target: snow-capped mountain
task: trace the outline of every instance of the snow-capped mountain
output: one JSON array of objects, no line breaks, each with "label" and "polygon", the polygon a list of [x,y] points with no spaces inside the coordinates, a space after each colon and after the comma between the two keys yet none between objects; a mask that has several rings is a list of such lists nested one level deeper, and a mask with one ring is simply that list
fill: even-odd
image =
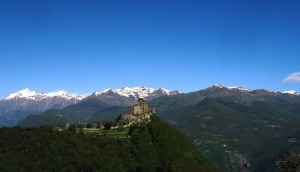
[{"label": "snow-capped mountain", "polygon": [[226,86],[219,84],[215,84],[212,86],[208,88],[225,88],[230,90],[234,90],[247,91],[252,91],[249,89],[244,87],[236,86]]},{"label": "snow-capped mountain", "polygon": [[104,95],[105,96],[111,96],[115,94],[119,95],[120,96],[128,97],[136,99],[141,98],[151,99],[166,95],[175,95],[181,93],[177,90],[174,91],[163,88],[156,89],[152,88],[148,88],[143,86],[140,86],[136,87],[128,88],[130,87],[124,87],[120,89],[107,89],[100,92],[95,92],[95,95],[98,96]]},{"label": "snow-capped mountain", "polygon": [[55,97],[59,97],[68,100],[74,99],[78,100],[81,100],[87,96],[76,94],[71,94],[67,92],[62,90],[54,92],[46,93],[42,93],[34,91],[29,90],[31,89],[26,88],[15,93],[10,94],[6,97],[3,99],[6,100],[19,99],[34,100],[38,101],[39,100],[47,99]]},{"label": "snow-capped mountain", "polygon": [[297,91],[293,90],[289,90],[291,91],[284,91],[281,93],[287,94],[296,95],[300,95]]},{"label": "snow-capped mountain", "polygon": [[30,89],[26,88],[15,93],[10,94],[6,97],[0,101],[0,126],[5,125],[13,125],[15,124],[25,117],[30,114],[35,114],[43,112],[49,109],[61,109],[67,106],[77,103],[87,96],[83,95],[71,94],[65,91],[59,91],[47,93],[43,93],[30,90]]},{"label": "snow-capped mountain", "polygon": [[6,97],[0,101],[0,126],[5,125],[14,125],[27,116],[31,114],[36,114],[41,113],[49,109],[61,109],[71,105],[77,104],[86,98],[87,100],[96,98],[97,100],[102,102],[108,106],[129,106],[133,104],[138,98],[145,98],[149,100],[162,96],[167,95],[174,95],[179,94],[179,91],[173,91],[162,88],[156,89],[140,86],[131,88],[127,87],[124,87],[120,89],[107,89],[100,92],[96,92],[87,97],[87,95],[71,94],[65,91],[59,91],[47,93],[43,93],[31,90],[27,88],[19,91],[15,93],[10,94]]},{"label": "snow-capped mountain", "polygon": [[[177,91],[172,91],[161,88],[159,89],[147,88],[142,86],[130,88],[126,87],[119,89],[107,89],[100,92],[96,92],[82,100],[78,104],[67,107],[60,110],[50,111],[40,114],[39,117],[29,117],[24,120],[32,124],[37,124],[41,117],[50,115],[57,117],[58,114],[66,120],[72,123],[83,122],[90,122],[96,120],[103,120],[116,118],[119,114],[128,112],[128,108],[134,104],[138,98],[144,98],[148,100],[150,107],[155,107],[156,111],[158,115],[163,115],[164,112],[169,111],[173,113],[175,109],[179,109],[184,107],[185,112],[190,107],[195,106],[199,110],[207,106],[214,105],[213,101],[219,101],[223,102],[225,106],[229,105],[238,108],[243,106],[248,108],[264,106],[268,107],[273,104],[277,104],[285,108],[289,108],[294,112],[299,112],[300,96],[296,96],[284,93],[269,91],[265,89],[256,89],[252,90],[242,87],[235,86],[235,87],[230,86],[230,87],[218,84],[204,89],[193,92],[181,94]],[[183,115],[187,115],[184,112]],[[49,118],[45,118],[46,121]],[[239,104],[242,106],[237,106]],[[243,108],[238,110],[243,110]]]},{"label": "snow-capped mountain", "polygon": [[[70,105],[86,107],[87,106],[95,110],[101,106],[106,107],[118,106],[125,107],[130,106],[140,98],[144,98],[150,101],[156,98],[163,96],[170,96],[166,99],[171,99],[181,93],[175,89],[175,91],[162,88],[155,89],[142,86],[136,87],[125,87],[118,89],[107,89],[99,92],[95,92],[88,96],[76,94],[71,94],[65,91],[59,91],[47,93],[43,93],[26,89],[10,94],[0,101],[0,126],[6,125],[13,125],[17,123],[28,115],[41,113],[49,109],[62,109]],[[205,89],[185,94],[179,95],[180,98],[189,97],[190,94],[194,94],[198,97],[197,101],[200,101],[208,97],[211,98],[220,98],[229,100],[247,105],[251,105],[253,102],[269,100],[273,101],[292,101],[290,102],[298,101],[300,95],[295,91],[276,92],[263,89],[259,89],[251,90],[247,88],[236,86],[225,86],[220,84],[216,84]],[[183,101],[192,102],[197,100],[189,98]],[[166,98],[162,98],[157,101],[163,100],[165,102]],[[82,111],[78,111],[78,115],[81,115]],[[161,104],[156,104],[158,108]],[[172,106],[176,106],[173,103]],[[57,113],[55,110],[53,113]],[[68,114],[71,116],[74,114]]]},{"label": "snow-capped mountain", "polygon": [[293,101],[300,98],[298,93],[298,95],[294,92],[288,92],[282,93],[284,92],[273,91],[265,89],[254,89],[252,90],[247,88],[236,86],[226,86],[218,84],[216,84],[204,89],[196,92],[200,96],[198,97],[203,99],[208,97],[211,98],[220,98],[224,99],[229,100],[247,105],[251,105],[253,102],[270,100],[274,101],[274,102],[279,100],[284,102],[285,101]]},{"label": "snow-capped mountain", "polygon": [[[254,91],[254,92],[258,90],[252,90],[244,87],[236,86],[226,86],[219,84],[215,84],[213,85],[207,89],[214,88],[225,88],[229,90],[237,90],[249,92]],[[265,92],[274,93],[278,93],[276,94],[280,93],[285,94],[295,95],[299,96],[300,94],[300,93],[296,92],[298,91],[293,90],[287,91],[277,92],[269,90],[264,90]],[[262,90],[261,88],[260,90]]]}]

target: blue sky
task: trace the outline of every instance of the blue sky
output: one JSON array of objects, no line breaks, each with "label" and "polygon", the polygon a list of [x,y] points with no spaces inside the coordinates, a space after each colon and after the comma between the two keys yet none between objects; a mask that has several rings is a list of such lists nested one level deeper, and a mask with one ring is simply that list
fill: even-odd
[{"label": "blue sky", "polygon": [[0,0],[0,97],[27,87],[33,90],[48,92],[62,89],[70,92],[89,93],[107,88],[118,88],[142,85],[155,88],[162,87],[170,89],[176,89],[186,92],[202,89],[217,83],[230,86],[243,86],[251,89],[262,88],[278,91],[293,90],[300,92],[300,57],[300,0],[294,0],[194,0],[84,0],[80,1],[76,0],[25,0]]}]

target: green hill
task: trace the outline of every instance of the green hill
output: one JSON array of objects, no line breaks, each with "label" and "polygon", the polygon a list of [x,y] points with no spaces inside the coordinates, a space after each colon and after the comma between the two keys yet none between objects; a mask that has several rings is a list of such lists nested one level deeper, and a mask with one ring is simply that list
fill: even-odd
[{"label": "green hill", "polygon": [[[101,111],[105,111],[107,109],[113,108],[108,105],[97,98],[91,97],[91,98],[84,100],[81,102],[77,104],[69,106],[63,109],[48,110],[40,114],[36,115],[30,115],[25,118],[20,122],[19,122],[18,126],[25,127],[36,127],[48,125],[63,125],[68,122],[69,123],[77,124],[78,123],[85,123],[90,122],[91,117],[92,118],[99,119],[99,114]],[[119,115],[119,113],[115,114],[113,113],[109,113],[115,116],[112,117],[114,117],[117,115]],[[104,117],[103,119],[100,118],[101,120],[108,119]]]},{"label": "green hill", "polygon": [[173,128],[156,117],[153,117],[151,123],[131,126],[129,133],[130,138],[126,139],[117,139],[106,136],[94,136],[77,133],[72,129],[59,132],[46,127],[36,128],[0,128],[0,135],[1,139],[0,146],[0,171],[217,171],[216,167],[203,157],[197,149],[183,136]]},{"label": "green hill", "polygon": [[49,110],[45,112],[44,111],[43,115],[30,115],[28,116],[19,123],[18,125],[22,127],[30,127],[47,126],[64,126],[67,122],[68,124],[68,120],[62,116],[59,112],[61,111],[59,110]]},{"label": "green hill", "polygon": [[[197,104],[192,106],[179,108],[161,113],[161,118],[172,124],[179,130],[183,132],[206,156],[220,166],[223,171],[230,171],[234,170],[243,171],[251,170],[260,171],[264,169],[273,171],[276,170],[276,159],[283,153],[292,150],[299,151],[299,144],[297,149],[290,149],[300,143],[292,144],[288,142],[288,137],[295,138],[299,141],[299,135],[295,133],[300,132],[300,116],[277,104],[266,102],[256,101],[249,105],[245,105],[222,99],[212,98],[207,98]],[[273,144],[280,142],[280,144]]]},{"label": "green hill", "polygon": [[109,120],[116,119],[120,114],[124,114],[128,112],[129,111],[129,107],[128,107],[113,106],[102,110],[97,111],[89,120],[89,122],[99,121],[104,120]]}]

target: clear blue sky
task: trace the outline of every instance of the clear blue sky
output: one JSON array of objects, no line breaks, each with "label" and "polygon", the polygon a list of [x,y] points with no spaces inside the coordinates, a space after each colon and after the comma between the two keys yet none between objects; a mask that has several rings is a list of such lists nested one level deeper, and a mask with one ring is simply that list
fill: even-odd
[{"label": "clear blue sky", "polygon": [[251,89],[262,88],[278,91],[293,90],[300,92],[299,73],[294,74],[290,82],[283,81],[287,76],[300,70],[300,0],[202,0],[81,0],[0,0],[0,97],[27,87],[33,90],[48,92],[63,89],[70,92],[89,93],[107,88],[120,88],[124,86],[135,86],[142,85],[155,88],[162,87],[170,89],[176,89],[186,92],[202,89],[216,83],[232,86],[243,86]]}]

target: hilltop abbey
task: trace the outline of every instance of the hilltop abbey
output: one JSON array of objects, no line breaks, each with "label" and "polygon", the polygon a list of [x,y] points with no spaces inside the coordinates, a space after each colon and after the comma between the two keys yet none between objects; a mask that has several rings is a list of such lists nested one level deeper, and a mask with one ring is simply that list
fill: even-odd
[{"label": "hilltop abbey", "polygon": [[138,99],[136,103],[132,106],[129,113],[127,114],[120,115],[120,117],[116,121],[96,122],[90,123],[86,126],[85,131],[91,131],[96,129],[100,129],[100,130],[105,128],[108,129],[108,128],[111,129],[126,128],[132,126],[130,125],[141,123],[146,122],[146,123],[151,121],[151,117],[154,113],[155,115],[155,109],[150,109],[148,105],[147,100],[143,99]]},{"label": "hilltop abbey", "polygon": [[147,100],[143,99],[138,99],[138,101],[133,106],[130,114],[125,114],[121,116],[121,121],[125,121],[127,124],[129,126],[136,123],[145,122],[150,122],[151,118],[151,116],[155,113],[155,109],[150,110],[148,105]]}]

